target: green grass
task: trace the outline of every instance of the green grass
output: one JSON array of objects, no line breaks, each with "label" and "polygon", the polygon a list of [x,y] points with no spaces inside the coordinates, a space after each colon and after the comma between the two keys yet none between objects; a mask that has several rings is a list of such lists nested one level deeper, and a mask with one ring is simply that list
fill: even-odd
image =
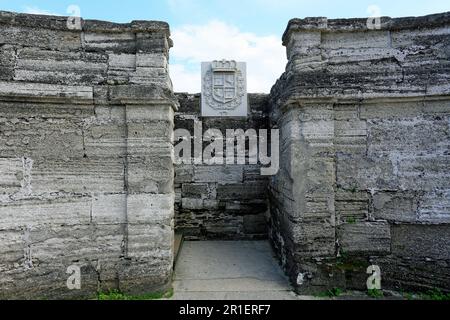
[{"label": "green grass", "polygon": [[408,300],[420,300],[441,301],[450,301],[450,293],[443,293],[441,290],[437,289],[433,289],[425,292],[419,293],[404,292],[402,293],[403,297],[407,299]]},{"label": "green grass", "polygon": [[405,299],[409,300],[413,300],[415,299],[415,295],[413,293],[403,292],[402,295]]},{"label": "green grass", "polygon": [[105,293],[102,292],[98,294],[98,300],[133,300],[157,300],[165,298],[171,298],[173,295],[173,289],[171,289],[166,292],[161,292],[151,293],[140,295],[135,296],[133,295],[128,295],[121,292],[117,290],[110,290],[109,292]]},{"label": "green grass", "polygon": [[435,289],[431,290],[426,293],[425,293],[424,297],[426,300],[445,301],[450,301],[450,293],[444,293],[440,290],[438,289]]},{"label": "green grass", "polygon": [[356,219],[353,217],[348,217],[346,222],[349,224],[356,224]]},{"label": "green grass", "polygon": [[379,298],[383,298],[384,296],[384,294],[382,290],[375,289],[371,289],[370,291],[369,289],[367,293],[369,297],[377,299]]},{"label": "green grass", "polygon": [[332,298],[341,296],[344,292],[342,289],[338,288],[334,288],[329,290],[328,290],[324,292],[317,294],[316,297],[323,298]]}]

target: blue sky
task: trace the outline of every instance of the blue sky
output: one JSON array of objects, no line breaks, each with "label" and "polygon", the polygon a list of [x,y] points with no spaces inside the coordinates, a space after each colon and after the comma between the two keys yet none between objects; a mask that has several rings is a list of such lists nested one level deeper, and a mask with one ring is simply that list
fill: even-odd
[{"label": "blue sky", "polygon": [[33,13],[45,13],[63,15],[69,15],[67,8],[71,5],[77,5],[80,9],[82,18],[98,19],[119,22],[128,22],[132,20],[159,20],[166,21],[170,24],[175,45],[171,53],[171,74],[176,91],[200,91],[199,67],[201,60],[230,58],[248,62],[249,91],[269,92],[270,87],[281,74],[286,64],[284,50],[281,46],[281,36],[289,19],[296,17],[325,16],[330,18],[367,17],[374,13],[368,7],[375,5],[380,15],[393,17],[422,15],[450,11],[450,0],[409,0],[246,0],[125,0],[0,0],[0,10]]}]

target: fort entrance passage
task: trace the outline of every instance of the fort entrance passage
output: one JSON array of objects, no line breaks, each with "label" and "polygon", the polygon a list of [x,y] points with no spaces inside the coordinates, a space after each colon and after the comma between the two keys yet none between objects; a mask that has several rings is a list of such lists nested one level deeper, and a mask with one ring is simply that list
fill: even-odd
[{"label": "fort entrance passage", "polygon": [[[183,163],[175,165],[175,231],[183,234],[186,240],[249,240],[268,239],[268,231],[269,213],[268,196],[269,176],[261,175],[261,165],[249,162],[249,140],[243,156],[246,164],[238,164],[237,159],[233,158],[234,164],[211,165],[200,162],[192,161],[187,164]],[[257,132],[261,129],[268,129],[268,95],[260,94],[249,94],[249,116],[238,118],[212,117],[208,118],[202,117],[201,112],[200,94],[176,94],[180,104],[180,108],[175,114],[175,129],[186,129],[190,134],[192,147],[194,151],[195,126],[201,125],[199,129],[202,135],[210,129],[219,130],[225,137],[227,130],[253,130]],[[203,141],[203,145],[209,145],[212,141]]]},{"label": "fort entrance passage", "polygon": [[281,269],[275,257],[268,241],[195,241],[193,242],[185,242],[176,263],[174,278],[174,299],[229,300],[285,300],[298,299],[291,287],[287,278]]}]

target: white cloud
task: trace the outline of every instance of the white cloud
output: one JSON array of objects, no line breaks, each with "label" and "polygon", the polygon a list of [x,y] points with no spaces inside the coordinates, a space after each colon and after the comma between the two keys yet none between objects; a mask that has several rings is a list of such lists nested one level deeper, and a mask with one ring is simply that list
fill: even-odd
[{"label": "white cloud", "polygon": [[170,64],[170,73],[172,81],[174,85],[174,90],[177,92],[183,92],[196,93],[200,92],[200,85],[201,79],[200,72],[192,72],[188,71],[184,65],[180,64]]},{"label": "white cloud", "polygon": [[258,36],[252,33],[242,32],[236,27],[214,19],[205,25],[186,25],[173,30],[172,35],[174,42],[174,47],[171,51],[171,58],[176,62],[171,64],[171,75],[175,91],[200,92],[201,87],[200,78],[200,62],[221,59],[230,59],[247,62],[248,92],[269,92],[276,80],[283,72],[287,62],[284,48],[278,36]]},{"label": "white cloud", "polygon": [[47,10],[44,10],[34,6],[25,6],[24,9],[24,13],[30,14],[45,15],[52,15],[56,16],[61,15]]}]

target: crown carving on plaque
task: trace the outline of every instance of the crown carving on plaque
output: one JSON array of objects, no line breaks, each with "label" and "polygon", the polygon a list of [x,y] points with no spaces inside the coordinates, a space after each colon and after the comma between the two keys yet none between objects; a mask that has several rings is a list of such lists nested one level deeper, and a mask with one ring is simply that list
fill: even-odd
[{"label": "crown carving on plaque", "polygon": [[222,60],[218,61],[216,60],[212,62],[212,68],[213,72],[217,72],[219,71],[226,72],[237,71],[237,62],[233,60],[230,61],[226,60]]}]

